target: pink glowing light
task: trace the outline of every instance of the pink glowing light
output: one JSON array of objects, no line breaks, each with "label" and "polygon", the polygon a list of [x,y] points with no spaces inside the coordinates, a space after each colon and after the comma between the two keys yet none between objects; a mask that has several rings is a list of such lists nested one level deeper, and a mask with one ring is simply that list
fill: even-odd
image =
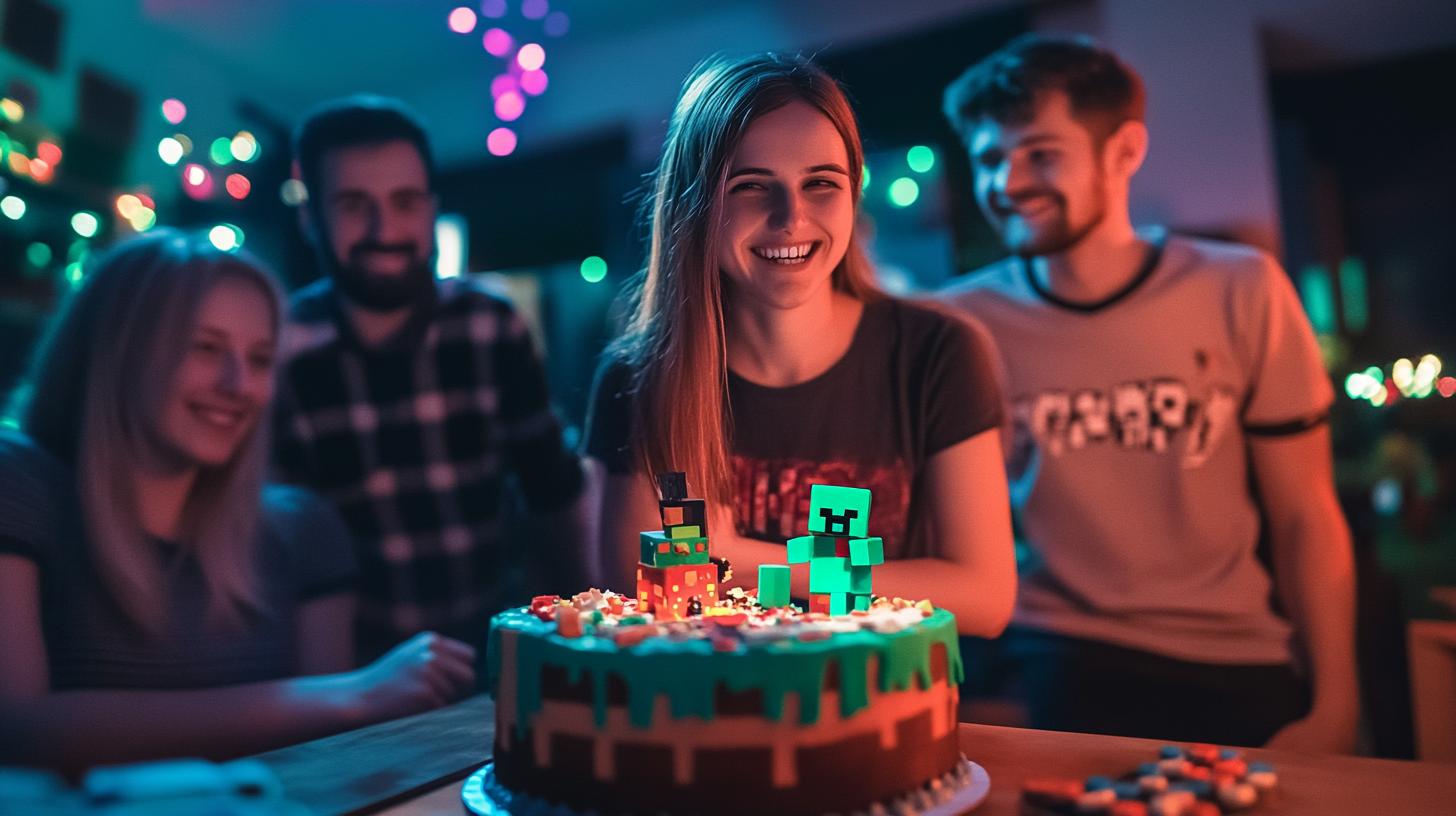
[{"label": "pink glowing light", "polygon": [[521,15],[527,19],[534,20],[538,20],[546,16],[549,10],[548,0],[523,0],[521,7]]},{"label": "pink glowing light", "polygon": [[544,70],[524,71],[519,79],[521,91],[531,96],[538,96],[545,92],[548,86],[548,79]]},{"label": "pink glowing light", "polygon": [[527,43],[521,47],[516,56],[516,62],[523,71],[539,70],[543,67],[546,55],[543,47],[536,43]]},{"label": "pink glowing light", "polygon": [[509,33],[499,27],[494,27],[487,30],[483,36],[483,47],[491,55],[504,58],[509,54],[514,44],[514,40]]},{"label": "pink glowing light", "polygon": [[517,78],[510,74],[502,74],[493,78],[490,86],[491,94],[493,99],[498,98],[506,93],[515,91],[520,87]]},{"label": "pink glowing light", "polygon": [[517,91],[508,91],[497,98],[494,107],[496,116],[503,121],[508,122],[516,121],[523,113],[525,108],[525,98]]},{"label": "pink glowing light", "polygon": [[553,11],[545,18],[544,25],[544,30],[547,35],[553,37],[560,37],[564,35],[569,31],[570,25],[570,20],[567,14],[562,11]]},{"label": "pink glowing light", "polygon": [[162,113],[167,122],[174,125],[180,124],[185,118],[187,113],[187,109],[184,103],[177,99],[173,98],[168,98],[162,104]]},{"label": "pink glowing light", "polygon": [[491,131],[487,138],[487,148],[492,155],[499,156],[506,156],[511,154],[517,146],[517,136],[510,128],[500,127]]},{"label": "pink glowing light", "polygon": [[183,191],[190,197],[197,200],[204,200],[211,197],[214,189],[214,183],[212,177],[204,167],[195,163],[189,163],[184,167],[182,175],[183,185]]},{"label": "pink glowing light", "polygon": [[451,11],[448,17],[448,25],[451,31],[461,34],[467,34],[474,30],[477,20],[477,14],[469,8],[461,6]]}]

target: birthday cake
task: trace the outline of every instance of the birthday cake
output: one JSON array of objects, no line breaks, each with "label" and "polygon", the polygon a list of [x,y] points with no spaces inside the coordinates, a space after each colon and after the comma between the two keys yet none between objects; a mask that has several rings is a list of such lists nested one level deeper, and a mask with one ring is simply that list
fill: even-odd
[{"label": "birthday cake", "polygon": [[721,590],[732,568],[709,553],[703,501],[688,498],[682,473],[660,476],[663,530],[642,533],[635,598],[592,589],[569,598],[542,595],[528,607],[502,613],[491,622],[487,681],[496,701],[493,783],[513,798],[512,813],[557,807],[600,813],[787,814],[924,811],[948,799],[969,782],[970,770],[957,745],[956,710],[963,672],[954,617],[928,603],[871,596],[869,569],[883,560],[881,539],[868,537],[870,491],[830,486],[812,488],[809,534],[788,541],[788,561],[810,565],[809,611],[790,604],[788,565],[763,565],[756,591]]}]

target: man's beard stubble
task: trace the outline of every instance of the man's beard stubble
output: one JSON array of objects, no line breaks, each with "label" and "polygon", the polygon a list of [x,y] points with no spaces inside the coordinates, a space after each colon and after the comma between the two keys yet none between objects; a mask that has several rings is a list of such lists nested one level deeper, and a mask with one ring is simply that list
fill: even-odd
[{"label": "man's beard stubble", "polygon": [[[1065,196],[1056,190],[1044,189],[1021,195],[1021,199],[1043,196],[1051,198],[1055,203],[1058,216],[1053,226],[1037,235],[1014,245],[1007,243],[1008,249],[1015,254],[1024,258],[1040,257],[1062,253],[1075,247],[1105,219],[1107,211],[1104,181],[1100,174],[1094,180],[1090,198],[1097,203],[1097,209],[1080,225],[1071,225],[1066,218],[1068,209]],[[997,228],[1005,242],[1004,220]]]},{"label": "man's beard stubble", "polygon": [[[342,262],[334,256],[332,250],[326,247],[321,248],[319,253],[328,273],[341,293],[352,303],[368,311],[387,312],[427,303],[433,300],[435,283],[432,256],[421,257],[414,243],[392,245],[360,244],[352,247],[349,260]],[[362,257],[365,252],[390,251],[407,253],[410,261],[400,274],[384,274],[372,272],[365,268]]]}]

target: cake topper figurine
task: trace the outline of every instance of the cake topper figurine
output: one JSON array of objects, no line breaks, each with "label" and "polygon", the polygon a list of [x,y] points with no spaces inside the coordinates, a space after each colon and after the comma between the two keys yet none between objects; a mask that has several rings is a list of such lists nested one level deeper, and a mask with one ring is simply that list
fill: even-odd
[{"label": "cake topper figurine", "polygon": [[[844,615],[851,610],[867,610],[871,606],[871,567],[884,563],[883,538],[868,536],[872,494],[868,489],[817,484],[811,487],[809,519],[807,525],[810,535],[794,537],[787,542],[789,564],[809,562],[810,585],[809,611]],[[777,600],[780,593],[780,581],[772,580],[774,590],[769,600]],[[763,603],[763,571],[760,575],[760,603]]]},{"label": "cake topper figurine", "polygon": [[662,529],[640,533],[640,556],[637,572],[638,610],[652,613],[660,619],[679,620],[692,614],[691,610],[716,605],[721,566],[711,558],[708,543],[705,501],[687,498],[686,475],[680,471],[658,474],[659,506]]}]

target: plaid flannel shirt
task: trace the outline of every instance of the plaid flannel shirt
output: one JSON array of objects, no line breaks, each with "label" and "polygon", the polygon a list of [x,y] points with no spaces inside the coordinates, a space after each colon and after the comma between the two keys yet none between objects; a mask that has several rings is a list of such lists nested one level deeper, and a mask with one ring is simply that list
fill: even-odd
[{"label": "plaid flannel shirt", "polygon": [[548,511],[568,505],[581,492],[582,476],[578,459],[563,446],[561,428],[550,406],[545,374],[525,324],[507,301],[487,291],[479,282],[463,278],[439,282],[437,303],[419,313],[385,345],[366,349],[356,339],[327,278],[296,294],[284,338],[274,426],[275,461],[281,478],[313,488],[336,504],[356,539],[362,569],[358,623],[361,651],[372,654],[420,630],[431,629],[475,642],[483,640],[485,622],[501,602],[503,574],[516,558],[501,539],[504,478],[513,471],[531,510]]}]

